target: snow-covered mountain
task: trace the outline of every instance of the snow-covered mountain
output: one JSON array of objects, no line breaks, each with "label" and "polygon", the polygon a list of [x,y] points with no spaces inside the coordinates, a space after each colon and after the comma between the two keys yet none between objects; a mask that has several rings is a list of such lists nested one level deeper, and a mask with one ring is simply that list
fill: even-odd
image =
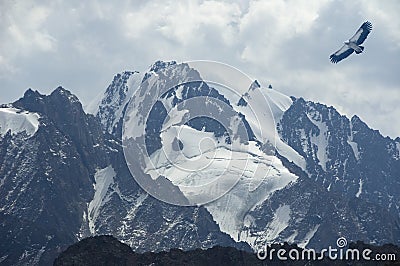
[{"label": "snow-covered mountain", "polygon": [[[117,74],[105,92],[84,112],[77,98],[65,89],[58,88],[48,96],[29,90],[15,103],[4,105],[0,107],[0,234],[6,238],[0,244],[0,263],[47,263],[68,245],[86,236],[100,234],[111,234],[138,251],[158,251],[175,247],[187,250],[198,247],[205,248],[217,245],[234,246],[248,251],[266,243],[287,241],[297,243],[301,246],[319,249],[335,244],[338,237],[343,235],[349,241],[363,240],[375,244],[400,243],[399,209],[400,201],[400,139],[392,140],[371,129],[356,116],[350,119],[341,115],[332,107],[287,96],[254,82],[247,84],[241,95],[236,95],[213,84],[202,81],[201,73],[189,65],[158,61],[145,72],[129,71]],[[142,141],[144,150],[149,156],[142,157],[139,149],[126,164],[124,150],[126,136]],[[166,202],[180,202],[182,206],[171,205],[152,197],[156,183],[168,189]],[[214,196],[221,192],[220,196],[199,206],[189,206],[202,200],[198,195]],[[150,176],[149,187],[139,182]],[[223,183],[211,184],[216,175]],[[199,108],[196,99],[205,99]],[[198,188],[211,182],[207,190]],[[254,117],[252,111],[266,115]],[[205,116],[218,118],[217,122]]]},{"label": "snow-covered mountain", "polygon": [[[179,153],[197,156],[192,150],[199,138],[211,138],[215,143],[222,142],[214,137],[223,135],[212,123],[208,123],[210,130],[201,130],[194,125],[189,126],[178,120],[182,118],[179,112],[171,113],[175,106],[191,98],[207,95],[224,100],[238,113],[245,113],[243,109],[247,103],[262,96],[268,99],[271,110],[276,122],[279,136],[276,140],[276,153],[269,155],[260,151],[256,144],[261,138],[257,135],[246,148],[257,157],[257,163],[262,162],[267,168],[259,168],[260,176],[272,166],[272,170],[266,180],[257,180],[257,174],[252,180],[242,175],[235,187],[221,198],[205,205],[222,231],[229,234],[235,241],[243,240],[254,248],[265,242],[283,241],[296,242],[303,246],[319,248],[332,243],[340,236],[345,235],[348,239],[355,240],[360,239],[374,243],[396,242],[399,231],[398,220],[399,197],[395,191],[399,186],[399,155],[398,142],[381,136],[378,132],[370,129],[356,116],[350,120],[340,114],[332,107],[287,97],[274,90],[263,88],[256,82],[251,85],[248,92],[238,99],[220,90],[216,93],[206,84],[192,84],[186,87],[182,86],[170,91],[161,97],[162,108],[151,110],[145,110],[140,106],[146,106],[157,95],[161,96],[159,83],[168,83],[164,77],[184,81],[188,77],[199,75],[195,73],[188,74],[190,67],[181,64],[156,62],[145,76],[153,84],[133,88],[134,91],[143,90],[132,114],[134,124],[145,121],[140,112],[149,112],[155,119],[150,118],[154,130],[159,126],[159,132],[147,148],[154,152],[152,161],[155,172],[148,169],[155,179],[160,172],[176,185],[202,180],[217,173],[215,169],[226,169],[227,165],[217,163],[204,171],[196,172],[196,178],[188,177],[179,168],[187,168],[186,162],[177,157]],[[168,130],[179,130],[180,134],[179,144],[182,148],[178,151],[173,149],[175,133],[168,135]],[[159,125],[167,116],[172,122],[161,128]],[[190,202],[191,188],[187,191],[183,188],[182,192]],[[175,68],[170,65],[180,68],[175,77],[171,77],[170,72]],[[239,148],[239,153],[230,155],[234,162],[242,153]],[[251,161],[246,165],[245,172],[252,169]],[[254,191],[248,187],[258,183],[258,189]],[[251,120],[247,120],[252,130],[256,131]],[[142,132],[135,131],[132,136],[139,137]],[[176,160],[171,164],[165,163],[172,158]],[[212,150],[218,157],[219,148]],[[172,143],[170,148],[163,143]],[[377,154],[381,154],[378,159],[373,159]],[[122,132],[117,132],[116,137],[121,136]],[[183,106],[181,112],[188,112]],[[256,91],[259,95],[250,95]],[[261,106],[254,102],[252,106]],[[246,112],[245,118],[251,117]],[[207,164],[207,160],[199,163]],[[127,105],[118,107],[123,109]]]}]

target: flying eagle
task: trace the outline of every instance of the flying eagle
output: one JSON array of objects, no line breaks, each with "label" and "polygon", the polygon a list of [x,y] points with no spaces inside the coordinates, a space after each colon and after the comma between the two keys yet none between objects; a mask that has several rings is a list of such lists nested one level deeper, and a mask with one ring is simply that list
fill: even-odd
[{"label": "flying eagle", "polygon": [[337,51],[331,55],[330,54],[330,59],[332,63],[337,63],[342,60],[351,55],[354,51],[358,54],[363,52],[364,48],[364,47],[360,45],[364,42],[368,35],[372,30],[372,25],[369,21],[365,21],[361,26],[354,35],[350,38],[348,42],[345,42],[343,46]]}]

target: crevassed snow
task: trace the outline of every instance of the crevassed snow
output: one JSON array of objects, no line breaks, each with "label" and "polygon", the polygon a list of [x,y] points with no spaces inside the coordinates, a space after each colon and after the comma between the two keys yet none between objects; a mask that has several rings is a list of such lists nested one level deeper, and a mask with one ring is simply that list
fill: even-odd
[{"label": "crevassed snow", "polygon": [[0,108],[0,136],[4,135],[10,130],[12,134],[16,134],[24,132],[30,137],[34,135],[37,131],[40,123],[39,120],[40,117],[39,114],[21,110],[16,108],[8,107],[6,108]]},{"label": "crevassed snow", "polygon": [[361,195],[362,191],[363,182],[362,179],[359,179],[359,188],[357,193],[356,194],[357,199],[360,195]]},{"label": "crevassed snow", "polygon": [[311,239],[312,239],[319,228],[320,226],[320,224],[317,225],[307,233],[303,240],[298,244],[299,247],[305,249],[308,244]]},{"label": "crevassed snow", "polygon": [[328,139],[328,129],[327,125],[323,122],[321,121],[317,121],[312,118],[307,113],[307,116],[312,123],[316,126],[317,126],[319,130],[319,134],[315,136],[316,135],[311,135],[310,138],[311,143],[317,145],[317,157],[319,161],[319,163],[324,171],[326,171],[326,163],[328,159],[329,158],[327,153]]},{"label": "crevassed snow", "polygon": [[88,206],[88,214],[89,228],[91,233],[94,234],[95,232],[95,223],[99,214],[100,207],[108,201],[107,197],[107,192],[109,188],[114,182],[114,178],[116,175],[116,173],[111,165],[107,167],[102,169],[97,170],[94,177],[95,181],[94,188],[95,192],[94,196],[92,200]]}]

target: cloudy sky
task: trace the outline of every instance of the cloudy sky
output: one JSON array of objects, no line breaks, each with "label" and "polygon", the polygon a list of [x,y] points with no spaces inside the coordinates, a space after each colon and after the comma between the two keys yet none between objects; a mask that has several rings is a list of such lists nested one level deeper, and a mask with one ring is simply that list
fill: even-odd
[{"label": "cloudy sky", "polygon": [[[260,1],[167,1],[163,0],[145,1],[72,1],[32,1],[0,0],[0,103],[10,102],[20,97],[28,87],[47,94],[60,85],[72,91],[86,104],[107,87],[115,74],[125,70],[144,70],[157,59],[183,61],[198,59],[221,61],[240,69],[266,86],[272,84],[273,88],[283,93],[335,106],[341,113],[350,116],[357,114],[373,128],[390,137],[400,136],[400,1],[394,0],[347,1],[317,0],[296,1],[286,0]],[[329,55],[340,47],[356,30],[366,20],[372,21],[374,28],[365,43],[365,52],[361,55],[353,55],[336,65],[329,62]]]}]

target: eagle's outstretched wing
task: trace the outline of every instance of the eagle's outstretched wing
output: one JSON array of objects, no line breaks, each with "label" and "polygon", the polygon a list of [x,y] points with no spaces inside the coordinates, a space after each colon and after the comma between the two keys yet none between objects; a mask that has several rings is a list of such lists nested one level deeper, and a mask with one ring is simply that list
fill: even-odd
[{"label": "eagle's outstretched wing", "polygon": [[330,59],[332,63],[337,63],[350,55],[354,52],[354,50],[346,45],[343,45],[340,49],[331,55],[330,54]]},{"label": "eagle's outstretched wing", "polygon": [[365,21],[367,22],[364,22],[354,35],[349,40],[350,42],[354,42],[358,45],[362,44],[364,42],[368,35],[372,30],[372,25],[369,21]]}]

